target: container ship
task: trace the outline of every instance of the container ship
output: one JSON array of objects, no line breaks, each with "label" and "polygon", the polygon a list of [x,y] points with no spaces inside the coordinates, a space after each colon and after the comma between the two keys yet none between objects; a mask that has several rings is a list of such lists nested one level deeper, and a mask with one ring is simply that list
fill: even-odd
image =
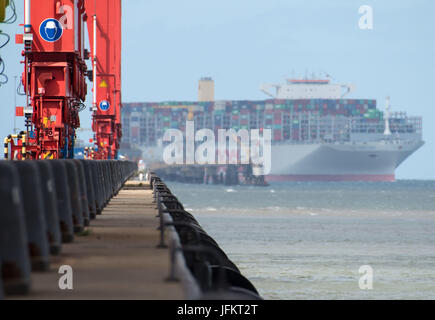
[{"label": "container ship", "polygon": [[354,85],[331,83],[331,79],[289,79],[283,84],[264,84],[259,87],[270,98],[263,100],[240,100],[234,101],[214,100],[214,81],[210,78],[202,78],[199,82],[198,101],[172,101],[162,102],[124,103],[122,111],[123,143],[124,149],[134,147],[143,149],[145,161],[152,162],[162,161],[163,148],[162,139],[165,129],[176,128],[184,132],[186,120],[195,120],[195,130],[206,128],[214,130],[217,135],[217,129],[256,129],[267,128],[272,130],[272,164],[270,173],[264,178],[268,181],[395,181],[395,169],[412,154],[424,144],[422,137],[422,117],[409,116],[404,112],[392,112],[388,97],[384,110],[378,109],[376,99],[350,99],[346,97],[354,90]]}]

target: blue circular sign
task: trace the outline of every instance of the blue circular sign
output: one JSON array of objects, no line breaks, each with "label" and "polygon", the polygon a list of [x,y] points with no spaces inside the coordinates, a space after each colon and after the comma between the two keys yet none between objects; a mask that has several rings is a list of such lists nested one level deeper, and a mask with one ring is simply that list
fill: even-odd
[{"label": "blue circular sign", "polygon": [[105,111],[109,110],[110,106],[110,103],[108,101],[104,100],[100,102],[99,106],[100,110]]},{"label": "blue circular sign", "polygon": [[39,30],[40,35],[42,39],[48,42],[54,42],[58,40],[62,37],[63,32],[63,28],[59,21],[55,19],[51,18],[48,18],[41,23]]}]

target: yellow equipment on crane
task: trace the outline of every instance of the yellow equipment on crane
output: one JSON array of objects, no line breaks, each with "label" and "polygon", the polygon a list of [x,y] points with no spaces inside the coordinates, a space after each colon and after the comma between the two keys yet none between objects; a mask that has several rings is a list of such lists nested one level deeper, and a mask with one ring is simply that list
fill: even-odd
[{"label": "yellow equipment on crane", "polygon": [[4,22],[4,21],[6,17],[6,8],[9,4],[9,0],[0,0],[0,23]]}]

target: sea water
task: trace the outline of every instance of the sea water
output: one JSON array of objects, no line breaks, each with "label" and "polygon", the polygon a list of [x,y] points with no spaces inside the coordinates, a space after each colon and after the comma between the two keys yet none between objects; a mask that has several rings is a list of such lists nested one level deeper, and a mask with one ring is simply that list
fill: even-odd
[{"label": "sea water", "polygon": [[[253,283],[265,299],[435,299],[435,181],[398,181],[391,183],[358,183],[324,182],[284,183],[272,184],[268,187],[259,187],[186,184],[167,182],[169,186],[189,212],[193,214],[205,230],[213,237],[246,277]],[[358,273],[362,265],[369,265],[373,271],[373,289],[361,289],[359,283],[364,273]]]}]

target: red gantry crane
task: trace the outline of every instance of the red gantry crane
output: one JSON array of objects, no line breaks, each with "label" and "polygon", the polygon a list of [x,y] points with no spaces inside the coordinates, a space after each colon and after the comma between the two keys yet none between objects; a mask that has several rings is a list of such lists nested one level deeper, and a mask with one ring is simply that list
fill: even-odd
[{"label": "red gantry crane", "polygon": [[121,117],[120,113],[121,109],[121,0],[86,0],[86,12],[92,19],[92,23],[88,22],[88,28],[93,65],[93,108],[93,122],[92,126],[96,139],[96,151],[94,157],[97,159],[116,159],[122,134],[121,129]]},{"label": "red gantry crane", "polygon": [[[5,158],[16,159],[60,159],[73,157],[76,129],[80,127],[79,112],[85,108],[84,102],[87,94],[86,77],[93,81],[92,127],[95,134],[95,149],[93,153],[95,159],[116,159],[121,135],[121,0],[24,0],[25,17],[23,34],[16,37],[18,43],[24,43],[23,58],[24,69],[22,81],[27,102],[26,107],[17,109],[17,114],[24,114],[26,130],[17,135],[10,135],[5,140]],[[91,51],[85,50],[85,24],[87,27]],[[85,60],[92,59],[92,71],[88,71]]]}]

